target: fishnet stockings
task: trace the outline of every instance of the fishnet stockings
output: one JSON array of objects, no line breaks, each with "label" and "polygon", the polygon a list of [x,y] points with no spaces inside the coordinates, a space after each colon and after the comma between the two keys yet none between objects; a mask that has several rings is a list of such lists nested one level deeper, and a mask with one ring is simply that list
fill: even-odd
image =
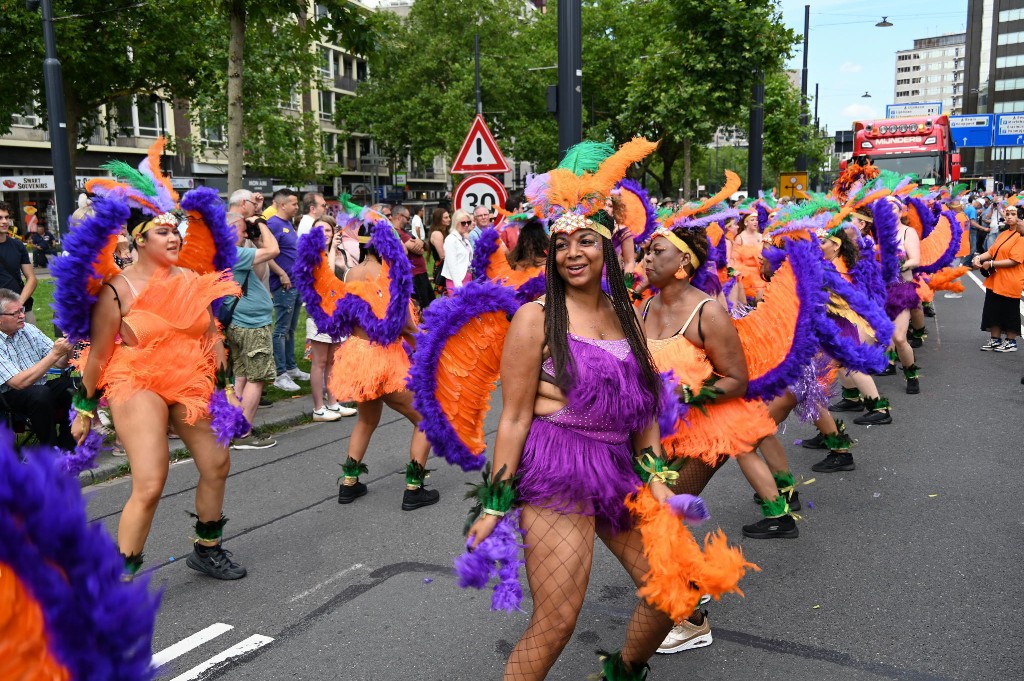
[{"label": "fishnet stockings", "polygon": [[714,474],[729,460],[729,456],[721,456],[715,465],[710,465],[700,460],[690,458],[679,472],[679,477],[671,489],[678,494],[685,493],[695,495],[700,495]]},{"label": "fishnet stockings", "polygon": [[[588,585],[593,556],[595,525],[593,517],[561,514],[553,511],[529,506],[523,508],[520,522],[526,533],[526,566],[534,607],[528,628],[515,647],[505,668],[504,681],[540,681],[545,677],[572,636]],[[643,664],[653,655],[674,624],[668,617],[645,602],[639,601],[627,626],[626,640],[622,650],[623,661]],[[613,536],[605,531],[596,532],[627,571],[638,587],[649,569],[638,530],[630,530]]]}]

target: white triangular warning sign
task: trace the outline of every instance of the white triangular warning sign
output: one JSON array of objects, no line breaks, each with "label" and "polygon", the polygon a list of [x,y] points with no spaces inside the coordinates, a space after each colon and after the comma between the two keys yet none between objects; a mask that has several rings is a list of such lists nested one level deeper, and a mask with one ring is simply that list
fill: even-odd
[{"label": "white triangular warning sign", "polygon": [[490,173],[499,173],[510,172],[511,168],[503,156],[494,137],[481,114],[477,114],[465,141],[456,157],[450,172],[457,174]]}]

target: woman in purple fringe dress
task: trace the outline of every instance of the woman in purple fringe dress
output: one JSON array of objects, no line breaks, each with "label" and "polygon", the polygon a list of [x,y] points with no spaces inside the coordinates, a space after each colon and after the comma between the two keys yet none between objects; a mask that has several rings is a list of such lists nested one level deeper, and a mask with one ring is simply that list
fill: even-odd
[{"label": "woman in purple fringe dress", "polygon": [[[517,476],[521,522],[526,538],[526,569],[534,607],[528,628],[508,658],[504,681],[544,679],[573,633],[587,587],[596,535],[601,539],[640,586],[648,570],[639,531],[634,528],[623,502],[641,483],[633,468],[635,453],[649,447],[660,453],[658,425],[655,416],[660,380],[646,345],[641,323],[632,309],[611,239],[612,219],[603,210],[587,217],[568,213],[554,222],[546,269],[546,299],[522,306],[512,320],[502,356],[503,407],[494,454],[495,478]],[[673,625],[671,619],[644,601],[639,601],[630,621],[620,659],[630,679],[644,679],[648,661]],[[499,518],[485,513],[474,524],[469,532],[474,547],[491,534]],[[672,496],[668,486],[652,480],[652,493],[661,502]],[[601,292],[602,269],[606,268],[611,295]]]}]

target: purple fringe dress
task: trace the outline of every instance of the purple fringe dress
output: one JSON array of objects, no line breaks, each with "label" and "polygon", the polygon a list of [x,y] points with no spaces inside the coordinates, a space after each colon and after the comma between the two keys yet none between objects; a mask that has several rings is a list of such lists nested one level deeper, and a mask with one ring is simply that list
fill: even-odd
[{"label": "purple fringe dress", "polygon": [[[567,393],[567,405],[551,415],[535,417],[525,444],[519,468],[518,494],[520,503],[553,509],[559,512],[594,516],[599,526],[617,533],[629,528],[632,522],[623,500],[641,484],[634,470],[631,435],[646,428],[654,420],[656,401],[644,383],[639,366],[626,340],[603,341],[570,335],[568,343],[573,362],[570,366],[573,382]],[[549,358],[542,368],[553,375],[553,362]]]}]

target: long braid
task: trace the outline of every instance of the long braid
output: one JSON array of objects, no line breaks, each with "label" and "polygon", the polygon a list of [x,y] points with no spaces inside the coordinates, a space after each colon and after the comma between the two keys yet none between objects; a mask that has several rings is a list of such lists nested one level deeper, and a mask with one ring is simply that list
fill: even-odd
[{"label": "long braid", "polygon": [[652,395],[656,397],[660,394],[661,380],[646,342],[646,335],[631,304],[621,268],[612,241],[603,239],[603,248],[608,285],[611,292],[611,301],[625,336],[644,376],[645,382]]},{"label": "long braid", "polygon": [[569,389],[572,382],[573,372],[567,370],[573,362],[568,346],[568,333],[569,323],[565,295],[565,284],[557,270],[556,253],[554,247],[549,247],[546,266],[545,335],[548,347],[553,362],[555,384],[564,391]]}]

